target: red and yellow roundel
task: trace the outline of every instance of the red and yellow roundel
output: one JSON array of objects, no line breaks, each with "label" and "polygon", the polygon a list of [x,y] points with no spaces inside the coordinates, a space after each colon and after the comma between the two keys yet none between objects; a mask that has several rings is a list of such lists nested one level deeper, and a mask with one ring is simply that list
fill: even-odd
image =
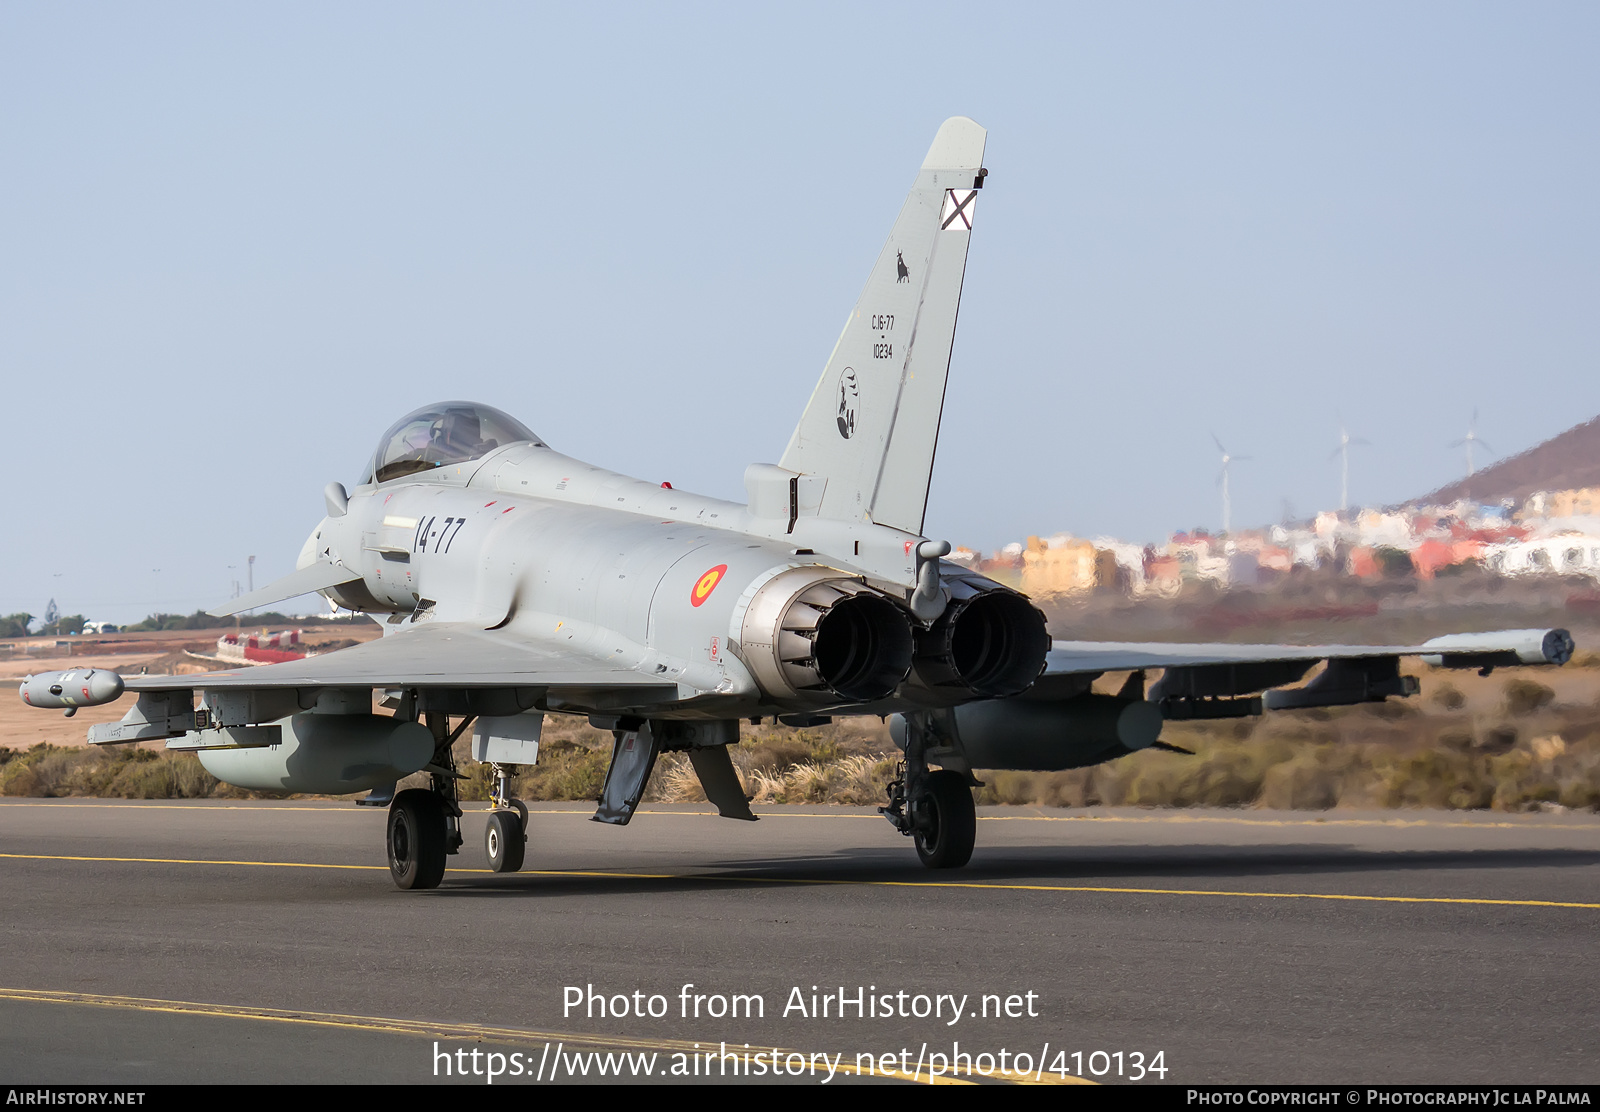
[{"label": "red and yellow roundel", "polygon": [[698,607],[707,600],[714,590],[727,570],[727,564],[721,564],[707,571],[697,580],[692,589],[690,599],[692,606]]}]

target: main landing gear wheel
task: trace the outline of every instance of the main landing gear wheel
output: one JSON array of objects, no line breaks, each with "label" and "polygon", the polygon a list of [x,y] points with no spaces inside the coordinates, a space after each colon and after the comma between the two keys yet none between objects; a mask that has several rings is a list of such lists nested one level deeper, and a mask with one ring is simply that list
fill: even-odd
[{"label": "main landing gear wheel", "polygon": [[447,828],[445,807],[439,795],[425,789],[408,789],[396,795],[389,809],[387,832],[388,860],[395,883],[403,890],[430,889],[439,886],[445,870]]},{"label": "main landing gear wheel", "polygon": [[498,873],[518,872],[523,865],[526,839],[524,821],[517,811],[497,810],[490,813],[485,836],[485,850],[491,869]]},{"label": "main landing gear wheel", "polygon": [[976,831],[975,805],[966,778],[958,772],[946,769],[928,773],[925,782],[925,794],[917,801],[914,842],[921,861],[929,868],[958,868],[967,864],[973,851]]}]

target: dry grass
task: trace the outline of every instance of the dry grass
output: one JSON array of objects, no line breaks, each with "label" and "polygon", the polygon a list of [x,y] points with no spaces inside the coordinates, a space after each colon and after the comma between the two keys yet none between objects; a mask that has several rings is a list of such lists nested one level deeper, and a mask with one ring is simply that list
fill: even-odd
[{"label": "dry grass", "polygon": [[24,750],[0,749],[0,795],[43,797],[87,796],[141,799],[203,798],[256,798],[260,796],[222,783],[210,775],[192,753],[172,753],[146,748],[105,749],[57,746],[41,743]]},{"label": "dry grass", "polygon": [[[1163,740],[1196,751],[1193,757],[1150,750],[1094,767],[1055,773],[980,771],[978,802],[1033,805],[1244,806],[1307,810],[1347,807],[1527,810],[1556,807],[1600,811],[1600,706],[1595,683],[1566,681],[1561,691],[1520,674],[1508,678],[1424,672],[1422,696],[1409,701],[1269,714],[1265,718],[1206,723],[1169,722]],[[759,803],[880,804],[898,758],[881,722],[871,718],[812,728],[748,727],[730,754],[748,793]],[[90,795],[135,798],[255,797],[210,778],[194,756],[146,748],[67,748],[41,744],[25,750],[0,749],[0,794],[43,796]],[[539,764],[517,776],[513,792],[526,800],[592,801],[600,795],[613,740],[580,718],[551,715],[546,720]],[[645,800],[690,803],[705,799],[686,754],[669,753],[660,758]],[[489,796],[488,767],[468,760],[466,739],[457,744],[463,799],[482,800]]]},{"label": "dry grass", "polygon": [[1195,751],[1196,757],[1149,751],[1091,768],[1055,773],[995,772],[983,774],[979,802],[1047,805],[1242,806],[1305,810],[1339,807],[1527,810],[1541,808],[1600,809],[1600,705],[1556,705],[1552,689],[1518,676],[1504,682],[1497,709],[1469,714],[1453,685],[1443,684],[1424,700],[1273,714],[1229,723],[1169,723],[1162,739]]},{"label": "dry grass", "polygon": [[[895,760],[887,755],[849,755],[829,761],[805,761],[779,768],[757,766],[748,752],[735,751],[732,757],[747,792],[756,803],[825,803],[863,805],[881,804],[886,798],[885,789],[893,774]],[[706,799],[688,758],[681,754],[668,754],[659,762],[646,798],[666,802],[692,802]]]},{"label": "dry grass", "polygon": [[[748,728],[739,745],[729,752],[748,794],[758,803],[825,803],[871,805],[883,802],[896,758],[885,728],[877,720],[843,721],[824,727],[795,728],[779,726]],[[660,759],[645,799],[667,802],[703,801],[705,797],[686,754],[670,752]]]}]

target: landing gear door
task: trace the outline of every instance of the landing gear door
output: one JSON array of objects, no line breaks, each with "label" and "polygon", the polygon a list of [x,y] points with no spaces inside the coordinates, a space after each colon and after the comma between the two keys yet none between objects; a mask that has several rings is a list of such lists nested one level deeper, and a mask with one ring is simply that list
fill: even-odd
[{"label": "landing gear door", "polygon": [[472,747],[473,758],[480,762],[510,765],[534,765],[537,761],[543,717],[542,713],[495,717],[480,717],[475,724]]},{"label": "landing gear door", "polygon": [[624,826],[629,822],[641,798],[658,754],[658,744],[647,722],[635,731],[616,731],[613,756],[597,810],[592,817],[594,821]]}]

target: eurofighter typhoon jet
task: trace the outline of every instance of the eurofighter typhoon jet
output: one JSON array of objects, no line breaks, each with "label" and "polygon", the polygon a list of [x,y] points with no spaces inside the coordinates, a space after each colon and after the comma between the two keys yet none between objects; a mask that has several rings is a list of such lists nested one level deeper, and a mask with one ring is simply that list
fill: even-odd
[{"label": "eurofighter typhoon jet", "polygon": [[[887,715],[904,760],[880,810],[932,869],[964,866],[975,848],[974,769],[1058,770],[1101,763],[1156,745],[1165,719],[1245,717],[1264,709],[1352,704],[1414,694],[1418,684],[1397,667],[1403,654],[1458,668],[1566,662],[1573,644],[1563,629],[1448,636],[1417,646],[1244,646],[1052,642],[1043,616],[1024,595],[944,559],[951,545],[922,531],[970,236],[984,179],[985,129],[960,116],[942,125],[781,460],[746,469],[747,504],[720,501],[617,474],[558,453],[510,415],[469,401],[440,402],[408,414],[386,431],[356,488],[328,485],[325,517],[306,540],[293,574],[211,613],[227,615],[313,591],[382,623],[382,639],[300,661],[199,675],[159,676],[84,670],[29,677],[20,692],[31,706],[73,709],[138,694],[123,720],[91,727],[94,745],[167,739],[168,749],[192,750],[218,779],[250,789],[333,794],[371,792],[363,802],[388,804],[387,855],[395,882],[404,890],[436,887],[463,840],[452,745],[470,726],[472,758],[493,764],[495,788],[484,848],[495,871],[515,872],[524,861],[527,809],[506,790],[515,766],[535,763],[545,714],[581,715],[616,739],[595,820],[626,826],[662,751],[686,751],[709,799],[724,818],[755,819],[728,752],[744,719],[814,725],[842,715]],[[1117,695],[1092,692],[1092,681],[1107,671],[1132,673]],[[400,778],[426,770],[432,787],[394,791]],[[1292,686],[1322,661],[1327,666],[1306,686]],[[1146,691],[1145,669],[1163,673]]]}]

